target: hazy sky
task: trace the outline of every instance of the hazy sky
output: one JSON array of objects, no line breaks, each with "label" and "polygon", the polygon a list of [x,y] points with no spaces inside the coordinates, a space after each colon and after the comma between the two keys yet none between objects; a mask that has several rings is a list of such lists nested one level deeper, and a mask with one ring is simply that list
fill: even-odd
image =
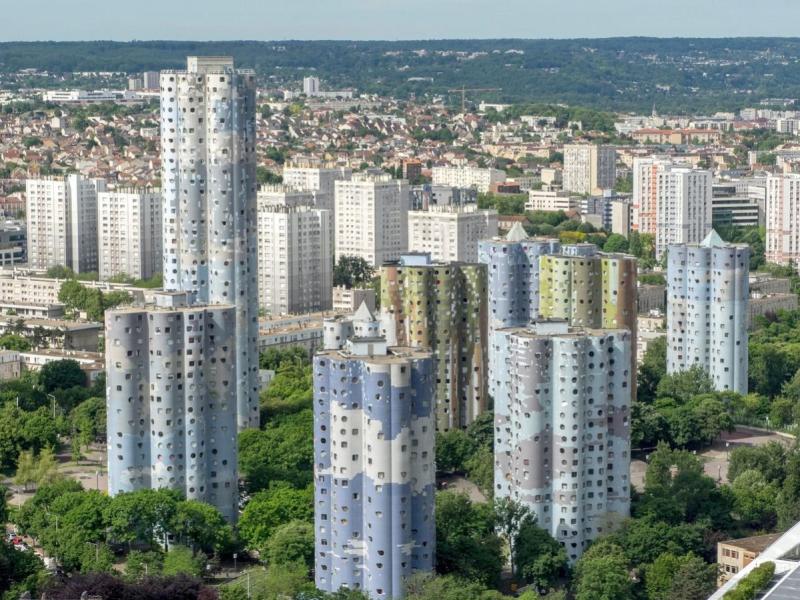
[{"label": "hazy sky", "polygon": [[616,36],[800,36],[800,0],[379,0],[1,0],[0,41],[27,40],[159,39],[224,40],[242,39],[265,40],[296,39],[374,39],[599,37]]}]

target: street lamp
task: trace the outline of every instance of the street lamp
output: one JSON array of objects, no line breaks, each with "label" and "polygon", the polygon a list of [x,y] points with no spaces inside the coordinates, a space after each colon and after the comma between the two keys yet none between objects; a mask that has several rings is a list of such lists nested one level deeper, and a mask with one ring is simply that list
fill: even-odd
[{"label": "street lamp", "polygon": [[47,394],[47,397],[52,399],[52,403],[53,419],[57,418],[56,417],[56,399],[55,395],[51,394]]}]

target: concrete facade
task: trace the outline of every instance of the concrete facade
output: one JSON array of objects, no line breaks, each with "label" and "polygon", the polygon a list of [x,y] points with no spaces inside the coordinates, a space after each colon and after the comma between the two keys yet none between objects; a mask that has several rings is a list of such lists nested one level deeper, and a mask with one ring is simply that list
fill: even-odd
[{"label": "concrete facade", "polygon": [[236,395],[239,428],[258,427],[258,317],[256,209],[255,74],[251,71],[235,71],[231,57],[189,57],[186,71],[163,71],[161,77],[161,120],[164,263],[164,290],[187,292],[189,304],[235,304],[237,311],[236,344],[237,352]]},{"label": "concrete facade", "polygon": [[655,156],[634,159],[633,176],[633,228],[640,233],[654,235],[656,259],[660,259],[670,244],[696,244],[701,242],[712,229],[712,172],[707,170],[693,168],[674,162],[670,157]]},{"label": "concrete facade", "polygon": [[435,547],[435,464],[434,385],[433,359],[429,351],[406,348],[387,348],[382,338],[353,338],[343,349],[321,352],[314,357],[315,541],[315,578],[317,589],[334,593],[342,587],[361,590],[375,600],[403,598],[405,580],[415,572],[433,571]]},{"label": "concrete facade", "polygon": [[[561,245],[556,239],[528,239],[521,227],[513,230],[506,237],[483,241],[480,245],[480,261],[488,266],[489,332],[508,327],[523,327],[540,318],[566,319],[571,326],[609,329],[626,328],[631,334],[632,346],[636,344],[637,288],[637,265],[635,257],[625,255],[601,253],[593,244]],[[488,358],[490,370],[499,357],[495,356],[494,346],[490,344]],[[495,398],[494,381],[490,377],[489,392]],[[632,361],[631,370],[635,371],[635,365]]]},{"label": "concrete facade", "polygon": [[460,167],[454,166],[436,166],[432,168],[432,184],[435,186],[446,186],[458,188],[474,188],[480,193],[487,193],[494,184],[506,181],[506,173],[500,169],[475,167],[469,166]]},{"label": "concrete facade", "polygon": [[434,261],[445,261],[478,262],[478,241],[496,236],[498,231],[498,213],[493,210],[478,210],[476,205],[463,205],[434,206],[425,211],[410,211],[408,217],[408,250],[412,252],[430,252]]},{"label": "concrete facade", "polygon": [[389,344],[431,349],[435,358],[436,380],[436,428],[441,431],[467,426],[487,408],[487,290],[486,267],[480,264],[454,263],[433,263],[428,254],[404,255],[398,264],[385,264],[381,270],[381,314],[382,332]]},{"label": "concrete facade", "polygon": [[335,184],[335,212],[336,216],[335,261],[344,256],[360,256],[375,268],[386,262],[399,259],[400,255],[408,250],[408,214],[411,202],[409,185],[405,180],[394,180],[387,174],[367,174],[355,174],[351,180],[338,180]]},{"label": "concrete facade", "polygon": [[98,234],[97,193],[106,190],[106,181],[99,179],[87,179],[75,173],[64,177],[49,177],[26,180],[26,207],[28,255],[28,263],[31,268],[44,270],[55,265],[67,266],[77,273],[98,271]]},{"label": "concrete facade", "polygon": [[162,271],[162,206],[160,192],[156,190],[138,189],[130,189],[111,192],[99,192],[98,197],[98,226],[99,278],[105,280],[118,275],[126,275],[134,279],[148,279]]},{"label": "concrete facade", "polygon": [[540,321],[528,327],[501,329],[494,332],[492,342],[497,358],[490,371],[495,402],[495,498],[509,497],[529,507],[537,517],[537,523],[563,545],[571,562],[577,560],[591,541],[607,533],[630,514],[630,422],[631,394],[635,372],[629,370],[632,360],[631,336],[627,330],[569,328],[564,321]]},{"label": "concrete facade", "polygon": [[783,265],[793,264],[796,270],[800,271],[800,174],[792,174],[774,175],[770,174],[767,179],[766,206],[765,214],[766,228],[766,238],[765,253],[767,261]]},{"label": "concrete facade", "polygon": [[333,260],[331,249],[329,220],[330,212],[326,210],[316,210],[304,206],[292,207],[264,204],[259,199],[258,214],[258,287],[260,308],[270,315],[306,313],[331,309]]},{"label": "concrete facade", "polygon": [[566,144],[564,148],[563,190],[579,194],[599,194],[604,190],[613,188],[616,182],[616,152],[614,148],[606,145],[586,144]]},{"label": "concrete facade", "polygon": [[216,507],[228,521],[235,522],[238,514],[236,387],[234,376],[237,358],[235,349],[236,309],[232,306],[217,305],[182,308],[113,310],[107,313],[105,333],[107,388],[109,493],[113,495],[145,488],[167,488],[179,491],[187,498],[206,502]]},{"label": "concrete facade", "polygon": [[725,244],[714,231],[699,245],[674,245],[669,247],[667,281],[667,373],[684,371],[698,365],[708,373],[715,388],[720,391],[731,390],[744,395],[748,390],[748,341],[747,328],[749,308],[749,268],[750,246]]}]

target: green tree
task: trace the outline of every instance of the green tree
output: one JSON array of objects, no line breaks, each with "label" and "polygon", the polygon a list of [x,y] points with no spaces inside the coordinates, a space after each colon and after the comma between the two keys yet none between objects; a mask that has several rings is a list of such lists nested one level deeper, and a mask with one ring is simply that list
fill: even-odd
[{"label": "green tree", "polygon": [[568,573],[568,563],[565,549],[545,531],[531,522],[527,522],[521,527],[517,536],[516,549],[516,557],[517,577],[528,583],[532,584],[538,589],[549,589],[562,577]]},{"label": "green tree", "polygon": [[648,403],[654,401],[657,395],[657,389],[661,380],[666,376],[666,336],[655,340],[649,344],[638,373],[637,398],[640,403]]},{"label": "green tree", "polygon": [[601,540],[590,547],[576,564],[575,569],[575,600],[631,600],[635,597],[634,590],[634,585],[629,573],[630,566],[621,548],[611,543]]},{"label": "green tree", "polygon": [[208,553],[221,552],[231,547],[233,540],[233,532],[231,527],[225,520],[217,508],[208,504],[194,500],[185,500],[177,503],[170,530],[175,535],[182,541],[194,550],[199,549]]},{"label": "green tree", "polygon": [[715,391],[712,383],[707,373],[700,366],[693,366],[688,370],[666,375],[660,381],[657,387],[657,396],[661,398],[665,397],[672,398],[677,401],[683,403],[687,402],[697,395],[713,393]]},{"label": "green tree", "polygon": [[164,554],[157,551],[149,551],[131,550],[126,557],[125,574],[126,578],[130,581],[137,581],[146,576],[154,576],[158,575],[162,572],[164,559]]},{"label": "green tree", "polygon": [[716,588],[716,567],[707,563],[700,558],[691,554],[680,556],[668,553],[663,553],[654,562],[645,566],[645,584],[648,600],[670,600],[677,598],[688,600],[705,600]]},{"label": "green tree", "polygon": [[442,574],[451,574],[488,585],[493,585],[498,580],[503,563],[501,556],[502,543],[494,530],[494,508],[488,504],[473,504],[466,495],[452,492],[438,492],[436,498],[436,534],[437,538],[436,571]]},{"label": "green tree", "polygon": [[203,574],[205,566],[205,557],[201,554],[194,554],[191,549],[178,545],[174,545],[169,549],[164,558],[162,572],[165,576],[183,574],[195,577],[199,577]]},{"label": "green tree", "polygon": [[750,527],[767,530],[773,528],[777,519],[775,502],[778,494],[778,487],[767,481],[761,472],[751,469],[743,472],[736,477],[731,486],[734,499],[734,509],[740,520]]},{"label": "green tree", "polygon": [[504,497],[494,500],[494,514],[495,528],[508,549],[509,562],[512,573],[518,574],[517,555],[517,545],[520,533],[523,529],[527,529],[535,525],[535,517],[528,507],[508,497]]},{"label": "green tree", "polygon": [[302,490],[294,489],[285,484],[273,484],[268,490],[256,493],[246,505],[239,520],[239,535],[248,547],[263,552],[271,536],[281,525],[294,520],[310,523],[313,518],[313,488],[310,486]]},{"label": "green tree", "polygon": [[313,414],[311,408],[270,422],[267,430],[246,430],[239,434],[239,465],[241,476],[246,480],[249,491],[254,492],[265,489],[271,482],[285,482],[296,488],[303,488],[312,483],[313,459]]},{"label": "green tree", "polygon": [[466,462],[476,450],[476,445],[474,441],[464,430],[458,429],[452,429],[444,432],[437,432],[436,437],[436,465],[437,471],[444,473],[449,473],[464,470],[464,466]]},{"label": "green tree", "polygon": [[266,555],[266,560],[271,567],[278,567],[286,564],[305,563],[308,569],[313,568],[315,543],[313,526],[310,522],[294,520],[277,527],[265,545]]},{"label": "green tree", "polygon": [[39,381],[46,392],[52,392],[57,389],[68,389],[77,386],[84,386],[86,382],[86,375],[81,369],[79,363],[71,358],[47,363],[41,369],[39,375]]},{"label": "green tree", "polygon": [[29,341],[23,337],[16,334],[8,333],[0,336],[0,348],[24,352],[30,350],[31,346]]},{"label": "green tree", "polygon": [[628,239],[619,234],[612,234],[608,237],[603,249],[604,252],[615,253],[623,253],[628,251]]},{"label": "green tree", "polygon": [[362,287],[368,285],[373,275],[374,271],[367,261],[360,257],[342,255],[334,267],[333,280],[333,286],[344,286],[348,288]]}]

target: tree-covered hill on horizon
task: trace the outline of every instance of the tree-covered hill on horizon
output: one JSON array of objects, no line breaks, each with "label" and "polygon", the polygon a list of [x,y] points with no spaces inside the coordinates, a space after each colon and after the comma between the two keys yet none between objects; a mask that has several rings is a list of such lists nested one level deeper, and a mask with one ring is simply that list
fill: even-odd
[{"label": "tree-covered hill on horizon", "polygon": [[14,42],[0,43],[0,73],[12,73],[29,67],[60,74],[84,71],[114,71],[135,72],[182,67],[187,55],[233,55],[239,67],[255,68],[263,85],[295,85],[304,75],[317,74],[329,88],[353,87],[362,92],[402,96],[447,93],[448,88],[497,87],[503,91],[469,96],[473,99],[509,102],[559,102],[605,109],[647,112],[655,105],[660,112],[708,112],[739,109],[767,98],[800,98],[800,38],[607,38],[603,39],[540,40],[314,41],[254,41]]}]

